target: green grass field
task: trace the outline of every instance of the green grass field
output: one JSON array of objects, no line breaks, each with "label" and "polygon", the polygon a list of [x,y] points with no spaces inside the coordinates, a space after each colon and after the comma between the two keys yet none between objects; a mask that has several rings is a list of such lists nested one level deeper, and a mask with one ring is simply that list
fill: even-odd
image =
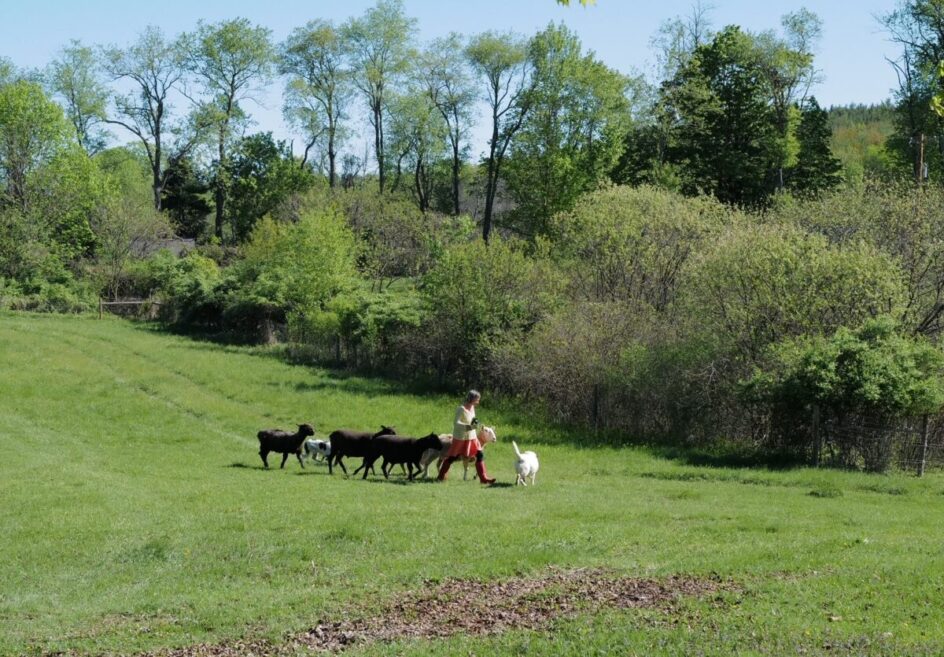
[{"label": "green grass field", "polygon": [[394,384],[286,364],[269,352],[191,341],[118,320],[0,314],[0,655],[136,653],[197,644],[262,639],[277,646],[317,623],[374,615],[390,601],[452,577],[500,582],[510,577],[538,577],[553,568],[601,567],[621,576],[659,579],[679,575],[725,582],[718,595],[681,598],[669,612],[663,609],[603,610],[559,617],[544,631],[513,630],[499,634],[356,644],[345,655],[627,655],[944,655],[944,476],[883,476],[801,469],[780,471],[699,467],[658,457],[648,450],[581,447],[581,436],[538,424],[525,414],[484,401],[478,415],[498,429],[500,443],[487,447],[489,470],[505,485],[513,480],[510,439],[539,452],[542,467],[536,488],[488,487],[462,481],[459,467],[445,484],[329,477],[323,465],[262,471],[254,435],[260,428],[313,422],[320,437],[341,426],[368,428],[392,422],[404,435],[448,431],[456,398],[406,393]]}]

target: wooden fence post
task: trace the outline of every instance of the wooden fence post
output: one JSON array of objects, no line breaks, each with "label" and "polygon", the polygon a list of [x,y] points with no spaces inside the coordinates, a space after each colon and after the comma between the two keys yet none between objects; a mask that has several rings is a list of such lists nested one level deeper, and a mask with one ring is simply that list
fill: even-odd
[{"label": "wooden fence post", "polygon": [[99,299],[99,314],[98,318],[101,319],[103,318],[103,301],[101,297]]},{"label": "wooden fence post", "polygon": [[929,418],[927,414],[923,415],[922,428],[922,450],[921,457],[917,474],[919,477],[923,476],[925,471],[928,448],[929,428]]}]

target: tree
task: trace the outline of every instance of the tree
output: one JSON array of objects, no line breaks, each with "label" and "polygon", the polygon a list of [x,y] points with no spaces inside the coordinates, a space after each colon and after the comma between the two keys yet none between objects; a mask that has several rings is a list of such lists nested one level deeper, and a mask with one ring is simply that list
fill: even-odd
[{"label": "tree", "polygon": [[280,73],[288,76],[284,113],[288,121],[305,132],[306,146],[301,166],[307,162],[310,150],[318,144],[322,144],[327,158],[327,173],[330,188],[335,188],[337,176],[337,151],[345,133],[339,123],[346,118],[346,109],[351,97],[350,75],[344,64],[344,46],[339,33],[331,22],[311,21],[301,28],[296,28],[281,47],[279,66]]},{"label": "tree", "polygon": [[64,150],[71,139],[71,128],[65,118],[62,109],[48,98],[39,84],[25,80],[18,80],[0,87],[0,182],[8,200],[25,211],[29,209],[28,177]]},{"label": "tree", "polygon": [[0,87],[10,83],[16,78],[16,71],[12,62],[6,58],[0,56]]},{"label": "tree", "polygon": [[405,164],[412,176],[411,191],[421,211],[428,211],[432,199],[434,164],[445,155],[447,127],[429,95],[423,90],[414,89],[395,97],[390,103],[391,115],[389,130],[389,142],[390,166],[395,171],[391,192],[397,191]]},{"label": "tree", "polygon": [[272,211],[290,195],[305,190],[312,181],[312,175],[308,170],[300,168],[292,156],[285,142],[276,142],[270,133],[257,133],[243,138],[234,149],[228,173],[232,198],[229,203],[227,214],[235,241],[240,242],[248,237],[257,221]]},{"label": "tree", "polygon": [[185,155],[168,162],[163,190],[162,208],[169,217],[178,236],[186,238],[195,238],[202,237],[206,229],[206,221],[212,210],[208,200],[210,186],[197,171],[191,158]]},{"label": "tree", "polygon": [[760,54],[753,38],[735,26],[729,26],[716,35],[710,42],[697,48],[690,61],[681,68],[675,78],[662,84],[660,109],[670,122],[670,141],[668,159],[681,165],[682,189],[688,193],[709,192],[725,202],[750,206],[763,205],[772,191],[774,174],[781,162],[782,150],[780,146],[775,113],[770,102],[770,92],[761,64]]},{"label": "tree", "polygon": [[151,171],[153,202],[155,209],[161,210],[168,161],[187,156],[197,144],[206,125],[205,118],[193,116],[185,122],[171,120],[171,99],[180,86],[185,73],[184,60],[184,44],[179,40],[168,41],[158,27],[148,26],[135,42],[124,49],[112,46],[103,51],[105,71],[116,81],[130,82],[134,90],[126,94],[116,94],[113,98],[113,118],[106,119],[107,123],[123,127],[136,137],[148,159]]},{"label": "tree", "polygon": [[798,107],[803,105],[812,85],[820,79],[813,65],[814,57],[813,53],[822,31],[822,22],[815,14],[803,8],[799,11],[787,14],[780,20],[785,32],[785,37],[779,37],[772,32],[764,32],[754,38],[759,51],[760,65],[768,87],[780,142],[781,152],[776,184],[779,190],[785,185],[784,170],[793,165],[796,157],[796,146],[794,134]]},{"label": "tree", "polygon": [[123,276],[130,260],[139,255],[156,240],[170,236],[172,232],[166,218],[150,205],[146,196],[142,197],[132,194],[119,194],[99,205],[93,215],[91,225],[96,237],[96,260],[106,293],[113,299],[118,297]]},{"label": "tree", "polygon": [[259,89],[258,84],[264,84],[270,76],[275,57],[268,28],[251,25],[247,19],[235,19],[214,24],[199,23],[196,33],[187,36],[188,47],[187,64],[190,71],[199,81],[208,99],[206,110],[212,117],[216,133],[217,159],[214,164],[215,228],[216,237],[222,240],[227,198],[229,193],[228,169],[229,165],[228,147],[238,126],[247,119],[240,102],[254,98]]},{"label": "tree", "polygon": [[92,155],[102,150],[107,142],[107,134],[100,126],[105,122],[108,91],[99,74],[99,64],[92,49],[84,46],[78,40],[72,40],[69,45],[62,50],[58,58],[49,65],[46,75],[47,87],[65,102],[66,114],[74,126],[79,146]]},{"label": "tree", "polygon": [[488,242],[492,226],[492,216],[501,168],[511,140],[522,126],[529,110],[531,71],[526,42],[519,36],[509,33],[485,32],[472,38],[466,50],[466,54],[474,71],[486,88],[486,100],[489,106],[491,123],[491,136],[489,140],[489,151],[485,161],[486,167],[486,197],[483,218],[483,239]]},{"label": "tree", "polygon": [[374,130],[374,154],[378,165],[379,188],[382,193],[385,189],[386,177],[385,165],[387,161],[384,140],[384,112],[389,91],[408,70],[412,56],[412,43],[417,21],[406,16],[402,0],[378,0],[377,4],[368,10],[362,18],[348,20],[343,29],[343,35],[352,69],[354,84],[367,101],[370,123]]},{"label": "tree", "polygon": [[[894,95],[898,114],[896,135],[888,141],[890,148],[900,154],[903,161],[912,163],[915,180],[921,180],[924,174],[919,168],[922,158],[922,142],[929,138],[944,140],[944,121],[933,109],[933,99],[944,87],[938,73],[938,67],[944,59],[944,3],[940,0],[901,0],[897,8],[880,19],[892,41],[901,47],[901,56],[896,60],[889,60],[896,70],[899,87]],[[924,149],[923,162],[929,164],[929,169],[938,170],[944,166],[944,156],[939,149]]]},{"label": "tree", "polygon": [[531,236],[547,233],[549,219],[558,212],[569,209],[577,198],[608,176],[618,161],[630,120],[630,107],[627,97],[629,82],[626,77],[604,65],[591,54],[582,55],[580,40],[564,26],[551,25],[531,40],[529,54],[532,78],[528,102],[529,110],[512,145],[507,174],[508,186],[517,205],[506,221],[520,233]]},{"label": "tree", "polygon": [[832,132],[826,111],[820,108],[814,96],[810,97],[802,109],[802,118],[796,134],[799,145],[799,151],[796,165],[790,174],[790,187],[804,193],[817,193],[835,187],[841,180],[839,173],[842,167],[841,163],[832,154],[830,147]]},{"label": "tree", "polygon": [[446,125],[448,138],[452,153],[452,213],[457,216],[460,212],[459,188],[462,158],[468,133],[471,127],[473,106],[476,96],[467,61],[463,55],[464,46],[460,35],[452,32],[448,37],[434,40],[425,52],[420,65],[427,93]]}]

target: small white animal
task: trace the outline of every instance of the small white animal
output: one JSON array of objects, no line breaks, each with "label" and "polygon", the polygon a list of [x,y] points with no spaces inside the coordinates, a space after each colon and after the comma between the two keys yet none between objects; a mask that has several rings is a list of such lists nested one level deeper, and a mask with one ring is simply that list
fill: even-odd
[{"label": "small white animal", "polygon": [[317,461],[319,456],[325,461],[331,455],[331,445],[328,441],[317,439],[308,439],[304,441],[302,448],[302,458],[309,458],[313,461]]},{"label": "small white animal", "polygon": [[512,443],[516,454],[515,469],[517,474],[516,479],[516,485],[520,484],[526,486],[526,479],[529,475],[534,486],[536,474],[539,468],[539,463],[536,453],[532,451],[521,452],[516,444],[513,440]]}]

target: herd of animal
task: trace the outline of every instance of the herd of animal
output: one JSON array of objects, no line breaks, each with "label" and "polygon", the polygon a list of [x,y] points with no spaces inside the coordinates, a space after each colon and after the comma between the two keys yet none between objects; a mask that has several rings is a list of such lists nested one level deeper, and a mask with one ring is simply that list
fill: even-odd
[{"label": "herd of animal", "polygon": [[[432,461],[437,461],[437,470],[445,458],[453,439],[450,434],[431,434],[418,438],[397,435],[395,428],[383,425],[378,432],[339,429],[331,433],[328,440],[313,439],[316,430],[309,424],[300,424],[294,434],[277,428],[258,431],[259,453],[265,468],[269,467],[267,458],[270,453],[282,454],[281,469],[293,453],[303,469],[306,461],[326,460],[330,475],[338,465],[346,476],[348,472],[343,461],[345,457],[362,458],[362,463],[352,474],[362,473],[365,480],[369,472],[376,474],[375,463],[380,460],[382,473],[386,479],[394,466],[399,464],[410,481],[420,474],[426,478]],[[516,484],[527,485],[526,480],[529,476],[533,486],[539,466],[536,454],[532,451],[521,452],[512,440],[516,456]],[[479,431],[479,440],[484,445],[498,440],[494,428],[485,426]],[[463,458],[464,471],[463,479],[467,479],[469,465],[474,464],[474,458]]]}]

